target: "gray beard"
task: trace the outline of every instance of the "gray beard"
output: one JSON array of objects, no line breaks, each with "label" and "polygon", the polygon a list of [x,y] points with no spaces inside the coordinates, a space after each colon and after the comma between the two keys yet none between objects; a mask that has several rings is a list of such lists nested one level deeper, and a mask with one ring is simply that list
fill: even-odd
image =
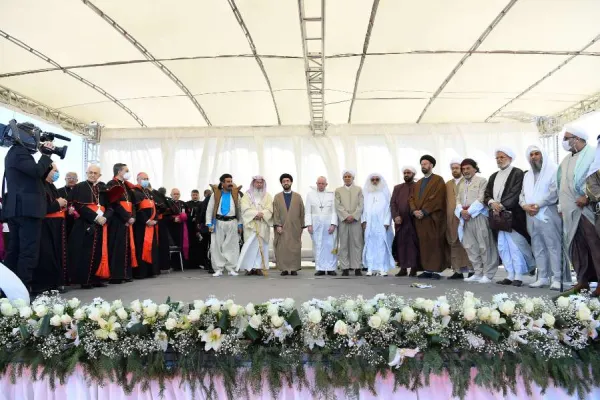
[{"label": "gray beard", "polygon": [[378,185],[373,185],[371,182],[368,187],[368,191],[372,193],[379,191],[380,191],[380,189]]},{"label": "gray beard", "polygon": [[535,162],[533,163],[532,164],[532,169],[536,172],[540,172],[542,167],[542,162]]}]

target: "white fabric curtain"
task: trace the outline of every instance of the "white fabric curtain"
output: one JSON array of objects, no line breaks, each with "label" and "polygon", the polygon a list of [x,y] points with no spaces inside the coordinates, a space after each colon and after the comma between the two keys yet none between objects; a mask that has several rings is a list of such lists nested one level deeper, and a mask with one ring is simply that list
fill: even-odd
[{"label": "white fabric curtain", "polygon": [[294,178],[294,189],[305,196],[320,175],[328,177],[331,190],[342,184],[341,171],[345,168],[355,169],[358,173],[356,183],[362,186],[369,173],[380,172],[391,185],[402,182],[401,166],[412,165],[419,171],[419,158],[424,154],[430,154],[437,159],[436,173],[450,179],[449,163],[452,158],[471,157],[480,164],[482,175],[487,177],[497,169],[493,152],[498,145],[512,146],[517,155],[515,165],[526,169],[525,150],[530,144],[541,144],[535,126],[528,124],[470,124],[465,125],[376,125],[370,126],[352,125],[331,127],[325,137],[315,137],[304,127],[201,128],[126,130],[104,130],[101,145],[101,162],[106,180],[114,163],[123,162],[128,164],[134,176],[141,171],[147,172],[154,187],[179,188],[187,200],[192,189],[206,190],[209,183],[217,183],[220,174],[232,173],[235,183],[247,189],[252,176],[258,174],[265,176],[269,192],[274,194],[281,190],[278,179],[283,172],[290,173]]}]

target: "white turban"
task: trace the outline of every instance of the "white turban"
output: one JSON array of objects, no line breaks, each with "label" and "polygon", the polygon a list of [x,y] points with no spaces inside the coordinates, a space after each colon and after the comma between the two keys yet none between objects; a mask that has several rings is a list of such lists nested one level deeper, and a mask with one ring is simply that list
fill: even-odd
[{"label": "white turban", "polygon": [[[589,139],[589,135],[579,124],[573,124],[575,123],[570,124],[566,124],[563,130],[563,136],[565,132],[568,132],[577,137],[586,141]],[[562,140],[562,136],[560,139]]]},{"label": "white turban", "polygon": [[497,148],[496,148],[494,152],[494,155],[497,155],[498,152],[501,152],[505,154],[509,157],[514,161],[516,155],[512,149],[506,146],[502,146]]},{"label": "white turban", "polygon": [[356,174],[354,170],[348,169],[344,169],[342,172],[342,177],[348,173],[348,174],[352,175],[353,178],[356,178]]},{"label": "white turban", "polygon": [[411,166],[406,165],[402,167],[401,171],[403,174],[405,170],[409,170],[413,172],[413,174],[416,174],[416,170],[415,168]]},{"label": "white turban", "polygon": [[463,160],[463,159],[458,158],[455,158],[451,159],[449,166],[452,167],[452,165],[456,164],[461,165],[461,164]]}]

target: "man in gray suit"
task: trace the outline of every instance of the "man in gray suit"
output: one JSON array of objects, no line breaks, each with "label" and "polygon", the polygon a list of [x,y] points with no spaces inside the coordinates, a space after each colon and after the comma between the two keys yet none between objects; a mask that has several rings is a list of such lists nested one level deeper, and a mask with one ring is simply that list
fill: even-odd
[{"label": "man in gray suit", "polygon": [[343,176],[344,186],[336,189],[335,194],[335,206],[339,222],[339,228],[338,236],[339,240],[338,253],[338,257],[341,268],[343,272],[341,276],[349,276],[350,269],[354,269],[356,276],[361,276],[361,264],[363,247],[364,245],[363,232],[360,221],[363,209],[364,198],[361,188],[353,184],[355,177],[354,171],[348,170],[343,170]]}]

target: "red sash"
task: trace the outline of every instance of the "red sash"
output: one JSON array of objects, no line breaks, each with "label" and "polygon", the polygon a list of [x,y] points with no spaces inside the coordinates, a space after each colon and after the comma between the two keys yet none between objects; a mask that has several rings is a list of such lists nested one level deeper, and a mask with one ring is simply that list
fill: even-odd
[{"label": "red sash", "polygon": [[[146,225],[145,230],[142,255],[142,260],[148,263],[152,263],[152,252],[153,238],[154,234],[158,235],[158,225],[150,226]],[[138,207],[140,210],[145,209],[151,209],[152,213],[149,220],[153,220],[156,215],[156,210],[154,201],[149,199],[145,199],[140,202]]]},{"label": "red sash", "polygon": [[[128,228],[129,232],[129,238],[131,258],[131,266],[136,269],[138,266],[134,239],[134,235],[133,226],[130,224]],[[120,204],[124,209],[132,215],[133,206],[131,202],[125,201],[121,201]]]},{"label": "red sash", "polygon": [[[98,277],[105,279],[110,279],[110,271],[108,257],[108,230],[107,232],[108,225],[105,223],[102,227],[102,237],[103,239],[100,264],[97,271],[95,275]],[[96,204],[85,204],[89,209],[95,212],[97,212],[99,208],[104,214],[105,210],[105,206],[99,206]]]},{"label": "red sash", "polygon": [[65,218],[65,211],[63,210],[64,211],[60,211],[53,213],[48,214],[44,217],[47,218]]}]

